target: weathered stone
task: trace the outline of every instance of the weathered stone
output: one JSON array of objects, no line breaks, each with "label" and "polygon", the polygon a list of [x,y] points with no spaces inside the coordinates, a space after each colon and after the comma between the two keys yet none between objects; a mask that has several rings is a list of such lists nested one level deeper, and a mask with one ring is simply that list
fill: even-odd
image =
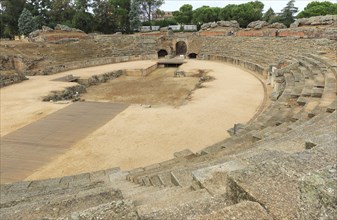
[{"label": "weathered stone", "polygon": [[269,25],[268,24],[268,28],[269,28],[284,29],[288,27],[282,23],[276,22],[274,23],[273,23]]},{"label": "weathered stone", "polygon": [[169,37],[173,37],[174,35],[174,30],[173,32],[172,28],[168,28],[167,35]]},{"label": "weathered stone", "polygon": [[50,43],[61,44],[63,44],[71,42],[76,42],[80,40],[79,38],[62,38],[62,39],[55,41],[50,41]]},{"label": "weathered stone", "polygon": [[53,31],[53,29],[47,26],[42,26],[42,31],[45,32],[49,32]]},{"label": "weathered stone", "polygon": [[176,70],[174,74],[175,77],[185,77],[186,75],[184,71],[180,70]]},{"label": "weathered stone", "polygon": [[205,23],[201,25],[201,29],[204,30],[205,30],[211,27],[211,23]]},{"label": "weathered stone", "polygon": [[75,28],[71,28],[66,25],[57,24],[54,29],[57,30],[65,31],[70,32],[82,32],[84,31]]},{"label": "weathered stone", "polygon": [[333,165],[325,168],[316,172],[308,174],[302,177],[301,180],[300,186],[299,186],[301,194],[300,196],[301,200],[301,219],[332,219],[337,216],[337,184],[336,167],[337,165]]},{"label": "weathered stone", "polygon": [[290,28],[294,28],[302,26],[309,26],[326,25],[337,24],[337,15],[327,15],[325,16],[313,16],[315,17],[297,19],[295,22],[290,25]]},{"label": "weathered stone", "polygon": [[268,23],[265,21],[254,21],[250,23],[249,23],[247,27],[249,28],[260,29],[266,26],[268,26]]},{"label": "weathered stone", "polygon": [[212,212],[211,214],[199,216],[195,219],[197,220],[212,219],[229,219],[233,220],[237,219],[252,220],[270,220],[274,219],[272,217],[268,215],[267,211],[258,203],[249,201],[245,201],[231,206],[229,206],[223,209]]},{"label": "weathered stone", "polygon": [[34,31],[30,33],[29,33],[28,37],[29,35],[29,38],[33,38],[39,36],[39,34],[43,31],[41,30],[36,30]]},{"label": "weathered stone", "polygon": [[233,20],[229,21],[218,21],[217,24],[222,27],[229,27],[240,28],[239,24],[236,20]]},{"label": "weathered stone", "polygon": [[210,28],[214,28],[218,26],[218,24],[214,22],[213,23],[212,22],[210,26],[212,27]]},{"label": "weathered stone", "polygon": [[138,214],[131,200],[119,200],[118,201],[114,201],[110,203],[105,204],[82,211],[79,212],[75,212],[68,216],[60,218],[57,219],[62,220],[70,220],[79,219],[77,220],[93,219],[98,220],[98,219],[102,220],[117,219],[134,220],[138,220],[139,218]]},{"label": "weathered stone", "polygon": [[161,27],[160,30],[160,32],[167,32],[168,31],[168,27]]}]

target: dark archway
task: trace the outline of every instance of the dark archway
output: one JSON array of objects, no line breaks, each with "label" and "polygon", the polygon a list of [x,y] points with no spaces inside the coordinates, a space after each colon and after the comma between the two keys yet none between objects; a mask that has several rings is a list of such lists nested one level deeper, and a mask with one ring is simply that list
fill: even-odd
[{"label": "dark archway", "polygon": [[187,46],[185,42],[184,41],[180,41],[176,43],[176,55],[186,55],[187,50]]},{"label": "dark archway", "polygon": [[191,59],[196,59],[197,58],[197,54],[195,53],[191,53],[187,56]]},{"label": "dark archway", "polygon": [[162,49],[157,52],[158,56],[158,58],[165,58],[166,55],[167,57],[168,53],[166,50]]}]

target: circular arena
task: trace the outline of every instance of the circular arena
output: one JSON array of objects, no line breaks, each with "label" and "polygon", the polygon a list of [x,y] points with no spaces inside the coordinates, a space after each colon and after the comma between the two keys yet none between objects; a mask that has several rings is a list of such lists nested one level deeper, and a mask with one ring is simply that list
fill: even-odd
[{"label": "circular arena", "polygon": [[39,38],[29,42],[2,41],[1,46],[1,178],[1,219],[332,219],[336,216],[337,130],[336,106],[337,84],[337,39],[336,25],[310,32],[310,28],[290,28],[275,32],[239,31],[228,36],[223,30],[168,34],[164,32],[129,35],[96,35],[68,42],[62,32],[41,32]]}]

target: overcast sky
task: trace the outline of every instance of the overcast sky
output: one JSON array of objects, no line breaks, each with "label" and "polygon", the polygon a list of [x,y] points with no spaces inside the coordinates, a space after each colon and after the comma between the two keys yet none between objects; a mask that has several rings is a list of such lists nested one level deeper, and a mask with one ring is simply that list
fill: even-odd
[{"label": "overcast sky", "polygon": [[[250,1],[255,1],[253,0],[193,0],[189,1],[173,0],[165,0],[165,4],[161,6],[160,10],[169,11],[174,11],[179,10],[180,7],[185,4],[190,4],[194,7],[192,8],[195,9],[205,5],[213,7],[224,7],[228,4],[239,4],[246,3]],[[270,8],[268,7],[272,7],[275,12],[280,12],[285,6],[289,0],[259,0],[264,3],[264,11],[268,10]],[[295,2],[295,6],[299,8],[299,11],[303,10],[304,8],[309,2],[314,1],[328,1],[336,3],[337,1],[337,0],[296,0]]]}]

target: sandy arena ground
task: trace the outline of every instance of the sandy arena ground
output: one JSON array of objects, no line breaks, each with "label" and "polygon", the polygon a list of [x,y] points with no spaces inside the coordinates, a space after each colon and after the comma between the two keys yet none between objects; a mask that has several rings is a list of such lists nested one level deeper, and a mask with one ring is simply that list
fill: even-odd
[{"label": "sandy arena ground", "polygon": [[[264,97],[264,91],[260,82],[251,74],[239,68],[227,64],[207,61],[188,60],[188,62],[179,68],[186,71],[197,71],[197,69],[206,69],[210,70],[208,74],[216,79],[205,83],[203,88],[194,91],[189,102],[179,107],[159,105],[146,108],[138,104],[132,105],[106,124],[76,144],[62,156],[56,158],[33,174],[27,179],[40,179],[110,168],[119,166],[123,169],[130,169],[155,163],[172,158],[173,153],[188,148],[194,152],[222,140],[228,136],[227,131],[235,123],[244,123],[250,120],[262,104]],[[51,76],[42,76],[32,77],[27,81],[1,89],[1,132],[2,136],[34,121],[41,118],[45,115],[62,108],[67,105],[40,102],[41,97],[53,90],[58,90],[74,84],[50,81],[52,79],[71,74],[85,77],[114,69],[123,69],[142,68],[153,65],[154,61],[138,61],[132,62],[115,64],[69,71]]]},{"label": "sandy arena ground", "polygon": [[41,101],[43,97],[47,95],[52,91],[64,90],[63,89],[77,84],[75,83],[55,81],[50,80],[69,75],[78,76],[82,78],[87,78],[91,76],[96,75],[115,70],[126,69],[140,69],[149,67],[155,64],[155,61],[137,61],[133,62],[112,64],[86,68],[77,70],[73,70],[47,76],[35,76],[29,77],[29,80],[0,89],[1,115],[1,126],[0,133],[1,137],[13,131],[41,118],[66,106],[68,104],[59,104],[44,102]]}]

